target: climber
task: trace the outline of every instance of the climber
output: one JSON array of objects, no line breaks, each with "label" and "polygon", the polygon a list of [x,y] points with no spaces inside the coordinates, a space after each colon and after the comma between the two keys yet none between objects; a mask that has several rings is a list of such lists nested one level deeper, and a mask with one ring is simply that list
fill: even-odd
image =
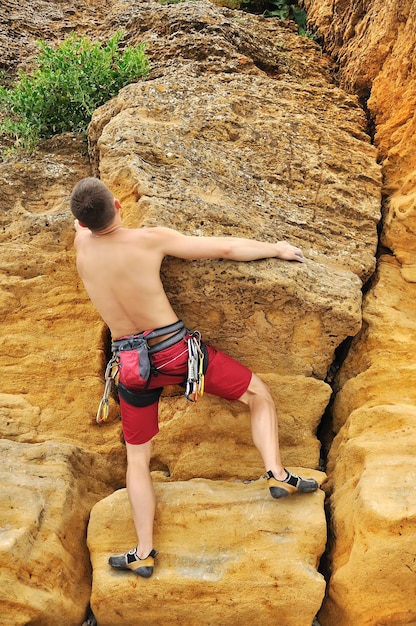
[{"label": "climber", "polygon": [[[167,255],[187,260],[207,258],[246,261],[273,257],[289,261],[304,262],[304,256],[300,249],[284,241],[269,243],[234,237],[210,237],[188,236],[166,227],[148,227],[129,229],[123,226],[120,203],[105,184],[96,178],[88,177],[79,181],[72,191],[70,205],[74,217],[77,269],[92,302],[111,332],[114,351],[118,358],[119,378],[118,386],[123,433],[127,451],[126,485],[138,542],[137,546],[125,554],[111,556],[108,564],[119,569],[127,569],[142,577],[152,576],[156,551],[153,546],[153,531],[155,508],[155,495],[150,471],[151,441],[158,431],[158,402],[163,386],[186,383],[188,376],[188,340],[195,335],[178,318],[171,306],[161,283],[160,270],[163,259]],[[271,394],[265,383],[245,366],[212,346],[199,343],[203,355],[204,387],[206,393],[246,404],[250,414],[253,441],[261,456],[267,473],[269,490],[272,497],[281,498],[295,492],[314,492],[319,484],[312,478],[305,479],[292,474],[283,467],[279,449],[276,411]]]}]

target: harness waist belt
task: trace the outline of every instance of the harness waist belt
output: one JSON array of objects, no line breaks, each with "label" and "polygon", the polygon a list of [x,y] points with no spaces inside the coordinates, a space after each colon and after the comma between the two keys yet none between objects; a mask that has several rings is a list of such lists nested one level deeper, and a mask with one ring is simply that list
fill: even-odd
[{"label": "harness waist belt", "polygon": [[158,343],[148,347],[149,353],[152,354],[174,345],[184,337],[188,332],[181,320],[179,321],[167,326],[156,329],[149,332],[145,331],[128,337],[116,340],[112,342],[112,351],[115,352],[133,350],[146,343],[150,339],[157,338],[170,333],[174,333],[172,336]]},{"label": "harness waist belt", "polygon": [[151,346],[149,346],[149,354],[153,354],[163,350],[172,346],[179,342],[179,341],[185,337],[188,331],[184,326],[183,328],[177,331],[174,335]]}]

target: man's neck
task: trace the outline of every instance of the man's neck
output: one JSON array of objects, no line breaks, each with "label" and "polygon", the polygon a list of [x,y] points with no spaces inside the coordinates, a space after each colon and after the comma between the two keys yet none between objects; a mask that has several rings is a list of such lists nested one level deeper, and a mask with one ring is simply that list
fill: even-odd
[{"label": "man's neck", "polygon": [[92,231],[93,235],[96,237],[102,237],[104,236],[113,234],[118,231],[122,229],[122,224],[118,222],[114,223],[113,223],[107,227],[99,230],[96,230]]}]

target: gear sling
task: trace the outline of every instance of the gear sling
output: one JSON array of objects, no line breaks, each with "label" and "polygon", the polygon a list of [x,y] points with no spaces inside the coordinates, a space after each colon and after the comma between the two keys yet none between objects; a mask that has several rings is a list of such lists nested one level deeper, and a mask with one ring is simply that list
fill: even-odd
[{"label": "gear sling", "polygon": [[[199,331],[190,332],[184,325],[181,320],[173,324],[150,331],[145,331],[139,334],[113,341],[112,346],[112,357],[106,366],[104,394],[98,409],[96,419],[97,423],[105,422],[108,418],[109,398],[112,383],[116,380],[119,366],[128,365],[129,370],[134,372],[134,384],[141,382],[146,383],[141,391],[133,391],[129,386],[118,382],[117,386],[120,397],[129,404],[136,407],[146,407],[157,401],[163,390],[163,386],[147,390],[152,374],[157,376],[158,371],[152,364],[151,355],[174,345],[188,335],[188,372],[186,381],[184,382],[186,398],[192,402],[196,402],[199,396],[203,396],[204,386],[204,375],[208,366],[206,348],[201,339]],[[165,335],[171,333],[175,333],[170,337],[150,347],[147,340]]]}]

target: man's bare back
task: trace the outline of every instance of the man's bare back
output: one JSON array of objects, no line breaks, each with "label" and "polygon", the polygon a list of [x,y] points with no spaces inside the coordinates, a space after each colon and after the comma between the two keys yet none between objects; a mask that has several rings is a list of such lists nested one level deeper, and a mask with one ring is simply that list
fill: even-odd
[{"label": "man's bare back", "polygon": [[120,228],[108,234],[97,235],[84,228],[79,228],[75,242],[77,253],[77,268],[91,301],[109,328],[114,339],[146,330],[165,326],[175,322],[178,318],[172,308],[164,291],[160,278],[160,268],[164,255],[158,246],[151,245],[152,237],[148,236],[148,229],[126,229]]}]

